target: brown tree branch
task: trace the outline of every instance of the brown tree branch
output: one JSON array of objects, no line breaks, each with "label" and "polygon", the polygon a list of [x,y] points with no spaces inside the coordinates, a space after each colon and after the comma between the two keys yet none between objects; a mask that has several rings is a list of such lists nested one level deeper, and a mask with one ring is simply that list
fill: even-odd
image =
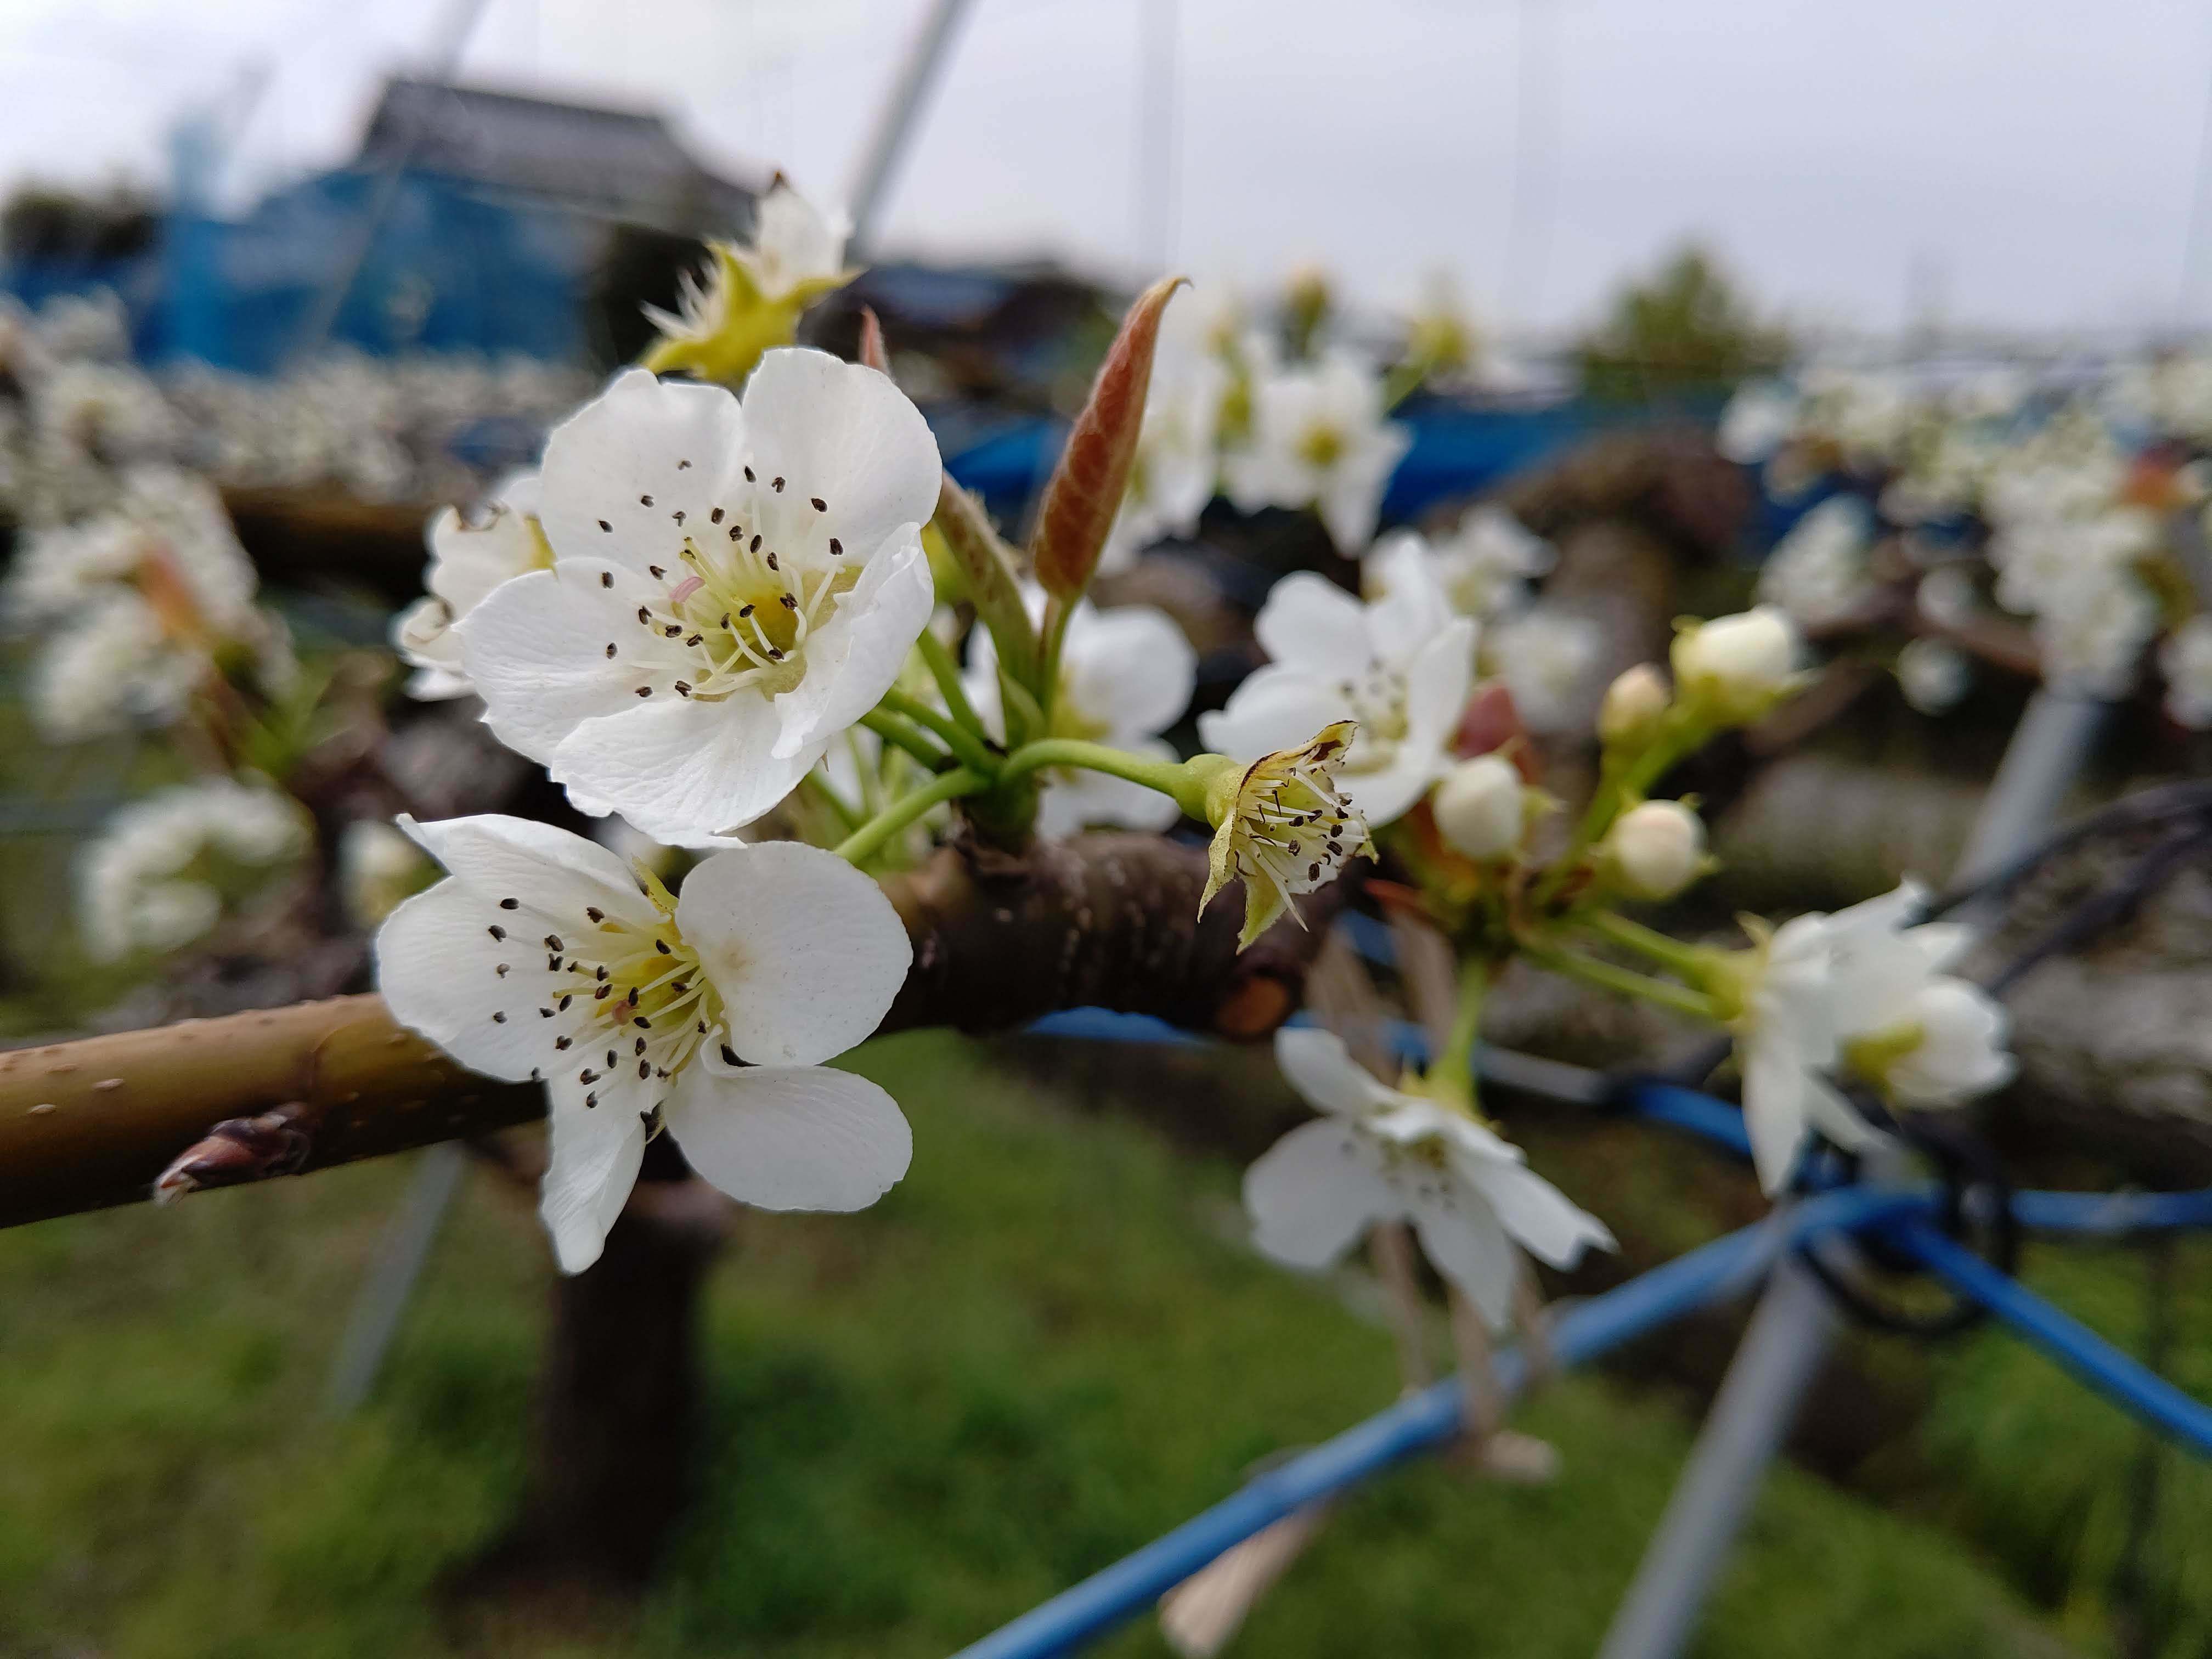
[{"label": "brown tree branch", "polygon": [[[543,1115],[541,1089],[477,1078],[392,1020],[380,998],[363,994],[0,1054],[0,1226],[143,1200],[161,1182],[163,1195],[322,1168],[503,1128]],[[1108,834],[1037,844],[1019,858],[972,845],[945,848],[922,870],[884,879],[914,943],[915,967],[881,1030],[947,1026],[977,1034],[1015,1029],[1054,1010],[1088,1005],[1155,1015],[1182,1026],[1242,1041],[1267,1035],[1296,1007],[1317,937],[1285,920],[1238,957],[1241,895],[1225,893],[1202,920],[1196,912],[1206,872],[1204,848],[1151,836]],[[1324,927],[1332,890],[1307,901],[1308,915]]]}]

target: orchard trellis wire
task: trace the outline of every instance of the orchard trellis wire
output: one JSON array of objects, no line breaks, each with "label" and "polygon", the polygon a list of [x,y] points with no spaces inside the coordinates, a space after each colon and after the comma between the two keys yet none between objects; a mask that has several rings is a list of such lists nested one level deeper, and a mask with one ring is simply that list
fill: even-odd
[{"label": "orchard trellis wire", "polygon": [[[2169,1194],[2011,1191],[1992,1158],[1913,1130],[1905,1138],[1934,1153],[1944,1181],[1917,1183],[1835,1158],[1808,1170],[1800,1195],[1765,1218],[1559,1313],[1546,1332],[1549,1366],[1578,1365],[1697,1310],[1769,1285],[1675,1497],[1601,1650],[1603,1659],[1674,1653],[1688,1635],[1708,1585],[1837,1321],[1831,1297],[1876,1326],[1936,1336],[1990,1319],[2094,1391],[2193,1454],[2212,1457],[2212,1410],[2021,1285],[2010,1271],[2017,1235],[2121,1237],[2212,1226],[2212,1188]],[[2212,785],[2191,782],[2127,799],[2022,851],[2077,775],[2103,716],[2103,705],[2043,694],[2033,699],[2002,766],[1962,865],[1962,882],[1929,913],[1985,914],[2053,857],[2101,833],[2160,832],[2133,867],[2047,927],[1988,978],[1992,990],[2008,988],[2039,963],[2115,924],[2188,860],[2212,850]],[[1227,1552],[1279,1522],[1413,1456],[1448,1444],[1472,1426],[1468,1382],[1453,1375],[1255,1478],[1228,1498],[962,1650],[956,1659],[1036,1659],[1071,1650],[1140,1613]],[[1506,1051],[1483,1048],[1476,1057],[1483,1079],[1522,1093],[1621,1112],[1748,1159],[1751,1146],[1738,1109],[1678,1080],[1625,1078]],[[1917,1321],[1869,1303],[1842,1255],[1851,1243],[1942,1285],[1958,1299],[1948,1315]],[[1097,1041],[1194,1043],[1203,1040],[1145,1018],[1079,1009],[1039,1023],[1039,1032]],[[1526,1391],[1536,1372],[1523,1346],[1497,1354],[1492,1386],[1502,1404]],[[1389,960],[1386,930],[1352,914],[1340,921],[1364,956]],[[1417,1026],[1395,1020],[1382,1036],[1397,1058],[1419,1063],[1430,1047]],[[1683,1068],[1700,1079],[1719,1059],[1707,1053]],[[1968,1245],[1978,1232],[1990,1242],[1992,1261]]]}]

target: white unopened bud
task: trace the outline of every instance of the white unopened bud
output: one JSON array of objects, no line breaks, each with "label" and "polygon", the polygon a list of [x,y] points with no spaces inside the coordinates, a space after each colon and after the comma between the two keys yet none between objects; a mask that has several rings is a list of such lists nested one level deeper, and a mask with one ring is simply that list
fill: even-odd
[{"label": "white unopened bud", "polygon": [[1669,707],[1670,693],[1666,678],[1656,665],[1646,663],[1631,667],[1617,677],[1607,689],[1598,715],[1598,734],[1607,745],[1633,741],[1648,732]]},{"label": "white unopened bud", "polygon": [[1462,763],[1446,775],[1435,792],[1431,806],[1440,836],[1447,845],[1467,858],[1480,860],[1503,856],[1521,843],[1525,821],[1523,783],[1516,767],[1493,753]]},{"label": "white unopened bud", "polygon": [[1618,818],[1602,845],[1601,856],[1606,873],[1613,884],[1635,897],[1649,900],[1668,899],[1681,891],[1697,874],[1704,854],[1704,827],[1696,813],[1676,800],[1654,800],[1638,805]]},{"label": "white unopened bud", "polygon": [[1686,697],[1694,696],[1705,702],[1716,717],[1735,723],[1762,715],[1788,688],[1799,653],[1799,636],[1794,623],[1780,607],[1765,604],[1746,612],[1718,618],[1685,629],[1674,640],[1671,655],[1676,678]]}]

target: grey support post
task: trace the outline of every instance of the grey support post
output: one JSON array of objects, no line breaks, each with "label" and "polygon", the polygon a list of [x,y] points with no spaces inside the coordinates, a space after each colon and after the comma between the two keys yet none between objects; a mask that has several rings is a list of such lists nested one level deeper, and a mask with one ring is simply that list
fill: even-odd
[{"label": "grey support post", "polygon": [[[1600,1659],[1672,1659],[1683,1650],[1762,1480],[1838,1330],[1838,1322],[1816,1279],[1792,1257],[1785,1257],[1775,1267],[1659,1525],[1600,1650]],[[2108,705],[2039,690],[2032,698],[1988,791],[1956,875],[1962,879],[1986,874],[2027,851],[2053,828],[2057,811],[2093,748]]]}]

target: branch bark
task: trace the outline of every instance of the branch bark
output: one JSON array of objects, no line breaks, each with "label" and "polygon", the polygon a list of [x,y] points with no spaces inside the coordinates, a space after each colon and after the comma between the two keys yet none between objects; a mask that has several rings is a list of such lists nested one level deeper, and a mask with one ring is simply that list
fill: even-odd
[{"label": "branch bark", "polygon": [[[539,1086],[497,1083],[468,1073],[392,1019],[380,998],[364,994],[0,1054],[0,1226],[143,1200],[162,1181],[164,1195],[323,1168],[507,1127],[543,1115]],[[1265,1036],[1296,1007],[1317,935],[1281,922],[1240,957],[1235,950],[1242,896],[1224,895],[1201,920],[1204,849],[1151,836],[1107,834],[1036,844],[1018,858],[975,845],[946,847],[922,870],[884,880],[915,945],[915,967],[881,1030],[949,1025],[977,1035],[1019,1027],[1051,1011],[1088,1005],[1147,1014],[1237,1041]],[[1308,902],[1310,915],[1333,906],[1334,888]]]}]

